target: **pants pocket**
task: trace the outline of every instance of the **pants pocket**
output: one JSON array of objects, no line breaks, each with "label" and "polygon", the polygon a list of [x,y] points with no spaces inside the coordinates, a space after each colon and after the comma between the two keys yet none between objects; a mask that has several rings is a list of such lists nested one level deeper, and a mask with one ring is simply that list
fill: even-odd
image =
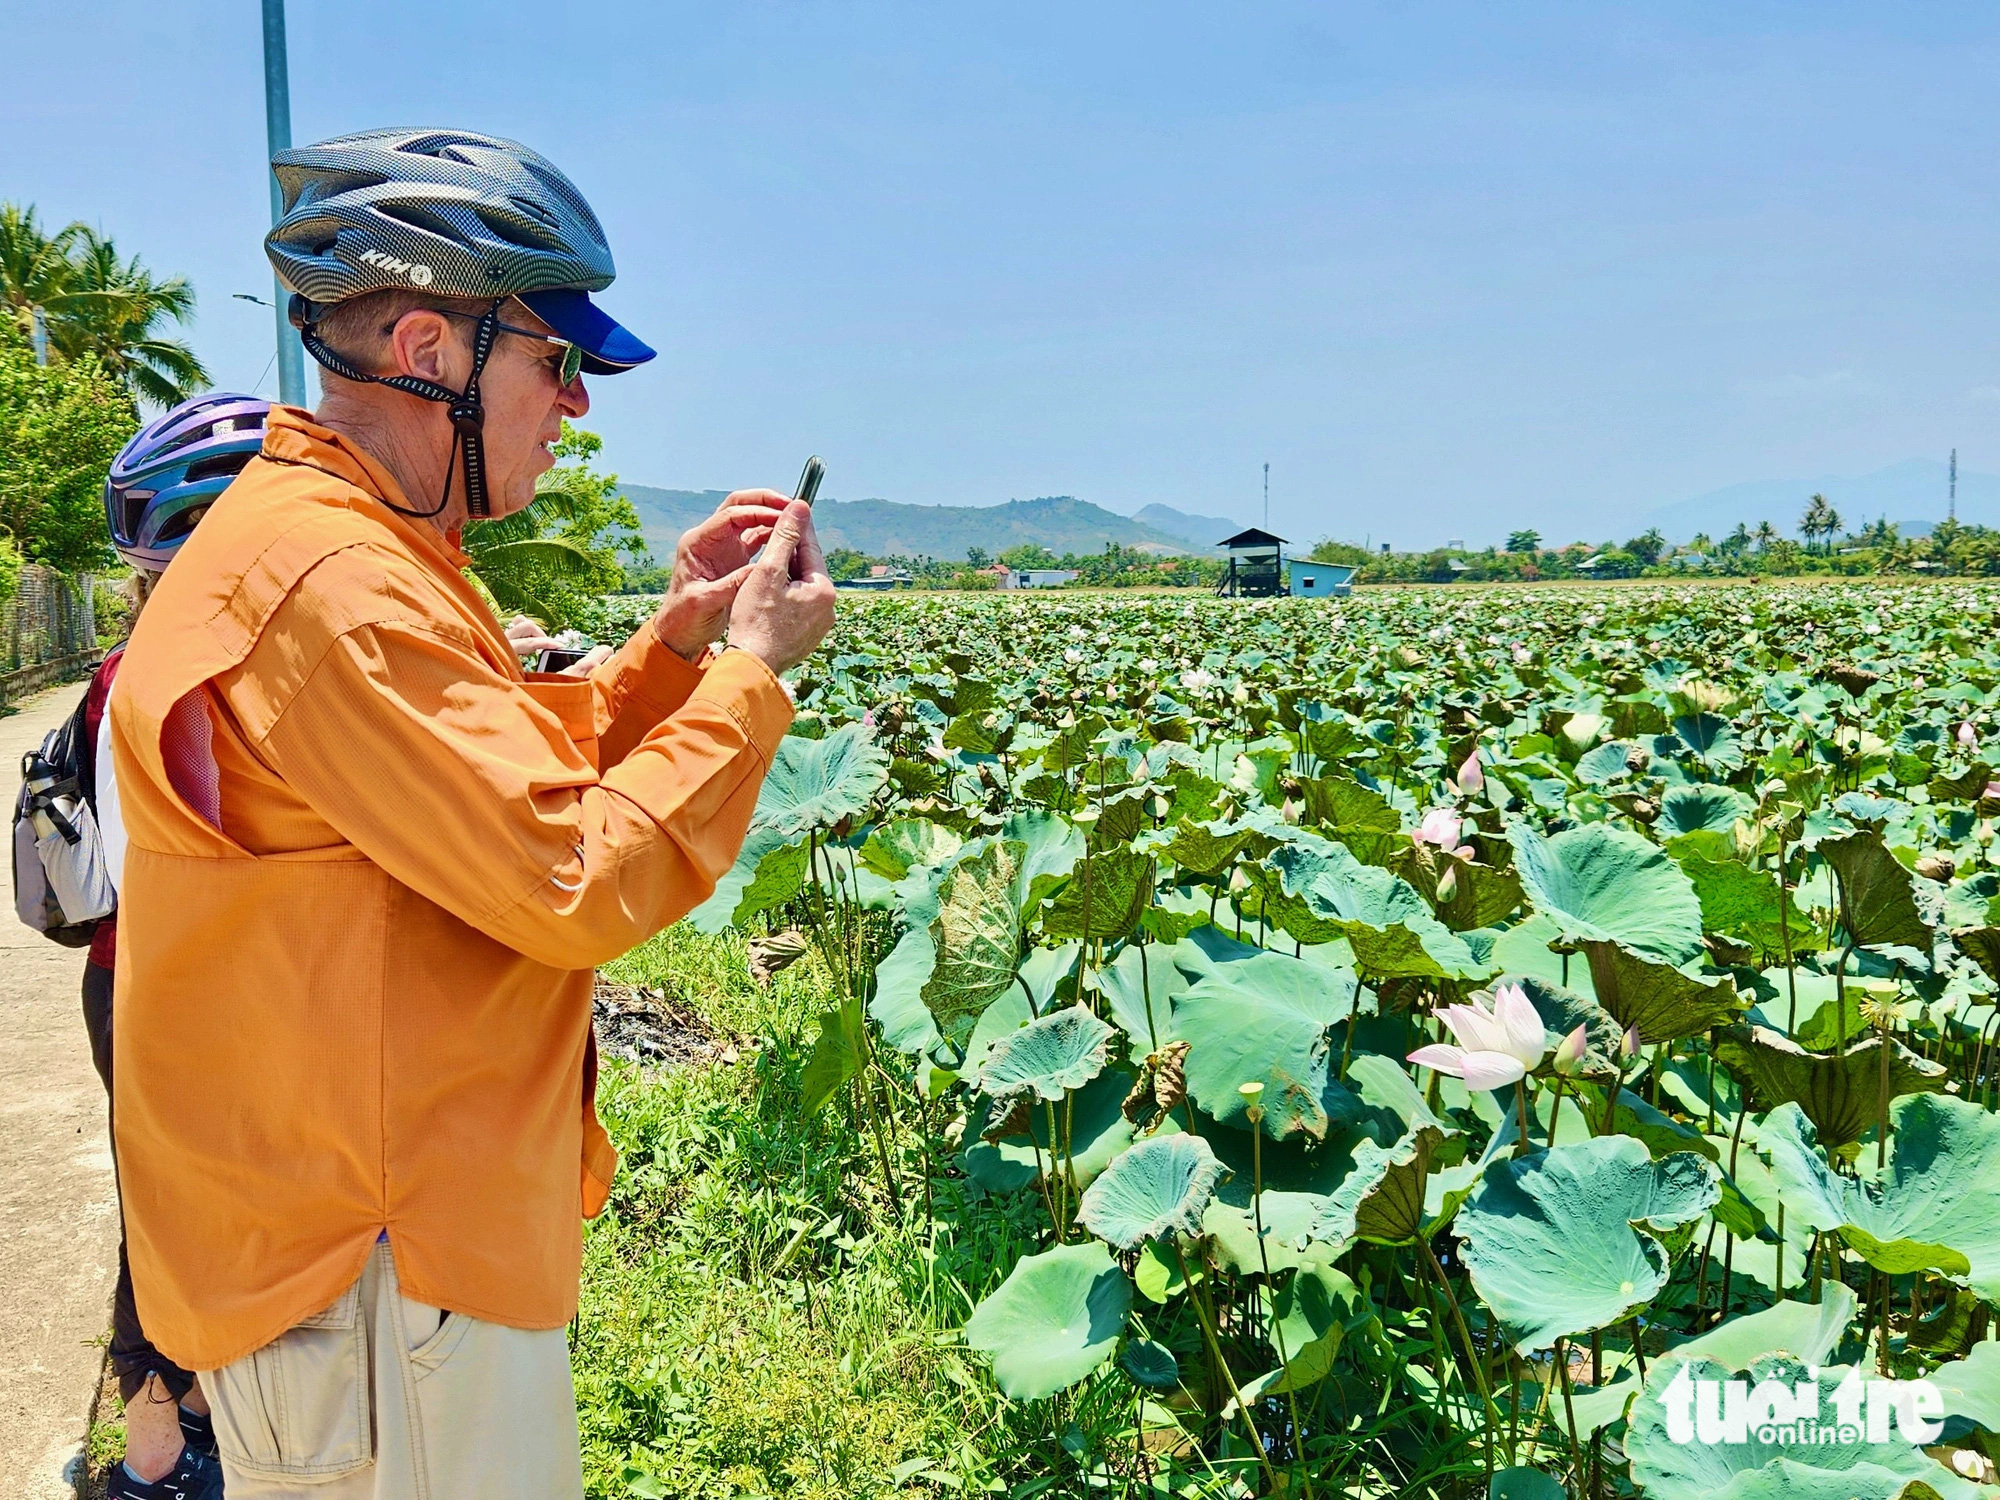
[{"label": "pants pocket", "polygon": [[266,1478],[334,1477],[359,1469],[371,1461],[367,1351],[356,1286],[350,1288],[328,1308],[300,1323],[266,1346],[206,1377],[217,1435],[226,1464],[250,1475]]}]

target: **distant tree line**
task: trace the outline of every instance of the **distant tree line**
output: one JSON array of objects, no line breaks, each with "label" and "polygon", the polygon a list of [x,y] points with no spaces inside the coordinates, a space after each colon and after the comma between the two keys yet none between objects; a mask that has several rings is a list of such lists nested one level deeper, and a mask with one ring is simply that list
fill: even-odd
[{"label": "distant tree line", "polygon": [[1355,566],[1357,583],[1430,583],[1696,576],[2000,576],[2000,530],[1954,522],[1941,523],[1927,536],[1906,536],[1884,519],[1844,533],[1845,521],[1823,494],[1809,499],[1797,525],[1799,540],[1784,535],[1767,519],[1753,527],[1743,521],[1719,539],[1699,533],[1684,546],[1671,545],[1657,527],[1619,544],[1613,541],[1546,546],[1539,532],[1528,527],[1510,532],[1504,547],[1378,552],[1329,538],[1316,543],[1308,557],[1314,562]]}]

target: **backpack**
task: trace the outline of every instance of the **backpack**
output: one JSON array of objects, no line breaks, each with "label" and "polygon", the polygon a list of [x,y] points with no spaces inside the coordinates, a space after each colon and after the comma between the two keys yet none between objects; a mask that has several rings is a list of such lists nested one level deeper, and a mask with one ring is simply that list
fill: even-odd
[{"label": "backpack", "polygon": [[23,782],[14,811],[12,861],[16,913],[25,924],[66,947],[87,946],[101,921],[116,909],[116,896],[96,816],[95,760],[86,721],[87,693],[68,720],[47,735],[39,749],[23,756]]}]

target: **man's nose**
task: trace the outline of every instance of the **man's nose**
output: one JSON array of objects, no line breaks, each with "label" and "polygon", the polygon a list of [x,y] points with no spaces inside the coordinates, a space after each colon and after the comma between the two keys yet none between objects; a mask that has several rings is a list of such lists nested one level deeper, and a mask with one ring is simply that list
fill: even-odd
[{"label": "man's nose", "polygon": [[557,405],[565,417],[573,420],[582,418],[590,408],[590,397],[584,383],[584,377],[580,374],[560,391]]}]

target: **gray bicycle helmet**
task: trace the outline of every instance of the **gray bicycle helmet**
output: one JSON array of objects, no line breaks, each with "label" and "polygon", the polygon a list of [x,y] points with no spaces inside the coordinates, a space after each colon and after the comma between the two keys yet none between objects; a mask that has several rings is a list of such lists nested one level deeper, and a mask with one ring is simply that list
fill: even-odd
[{"label": "gray bicycle helmet", "polygon": [[[277,153],[272,161],[285,211],[264,242],[280,282],[293,294],[290,315],[314,360],[345,379],[382,384],[449,405],[466,467],[467,510],[475,517],[487,514],[478,380],[497,334],[501,303],[516,296],[582,353],[582,368],[592,374],[619,373],[654,357],[655,352],[592,303],[588,294],[611,284],[616,272],[601,226],[580,192],[554,164],[518,143],[473,132],[400,128],[365,131]],[[317,336],[317,315],[331,305],[392,287],[492,303],[474,331],[474,370],[464,392],[410,376],[378,377],[359,370]]]},{"label": "gray bicycle helmet", "polygon": [[570,180],[542,155],[514,142],[471,132],[379,128],[279,152],[271,160],[283,197],[284,214],[266,238],[267,251],[284,286],[315,303],[330,304],[394,286],[465,298],[501,297],[548,288],[604,289],[615,277],[614,261],[597,218]]}]

